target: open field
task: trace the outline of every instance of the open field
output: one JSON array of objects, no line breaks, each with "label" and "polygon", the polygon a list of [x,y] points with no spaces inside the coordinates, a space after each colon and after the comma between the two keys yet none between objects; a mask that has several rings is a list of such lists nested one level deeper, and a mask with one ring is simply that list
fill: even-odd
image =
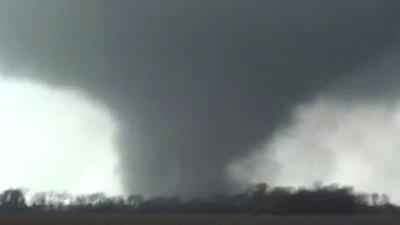
[{"label": "open field", "polygon": [[368,215],[356,216],[333,216],[329,215],[325,216],[264,216],[242,215],[187,215],[167,214],[159,215],[39,215],[0,216],[0,225],[68,225],[72,224],[83,225],[396,225],[400,224],[400,216],[385,216],[381,215],[377,216]]}]

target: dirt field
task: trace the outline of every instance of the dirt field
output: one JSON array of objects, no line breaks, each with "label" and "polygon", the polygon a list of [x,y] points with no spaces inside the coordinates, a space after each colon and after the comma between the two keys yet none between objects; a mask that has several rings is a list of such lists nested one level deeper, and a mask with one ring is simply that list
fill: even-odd
[{"label": "dirt field", "polygon": [[130,216],[126,215],[83,215],[37,216],[26,215],[22,216],[0,216],[0,225],[68,225],[72,224],[83,225],[400,225],[400,216],[263,216],[241,215],[134,215]]}]

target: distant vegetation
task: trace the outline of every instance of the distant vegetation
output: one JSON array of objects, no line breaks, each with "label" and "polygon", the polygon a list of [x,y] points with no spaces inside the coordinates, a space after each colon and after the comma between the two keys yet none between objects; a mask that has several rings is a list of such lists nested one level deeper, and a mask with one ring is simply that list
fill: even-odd
[{"label": "distant vegetation", "polygon": [[72,196],[68,194],[53,192],[37,193],[27,202],[24,191],[20,189],[9,189],[0,194],[0,213],[4,214],[15,213],[45,213],[49,212],[60,213],[130,213],[134,214],[157,213],[184,213],[241,214],[245,213],[256,214],[276,214],[280,215],[291,214],[303,215],[308,214],[357,214],[380,213],[400,213],[400,208],[390,203],[388,196],[379,194],[363,194],[354,192],[353,188],[334,185],[325,186],[317,183],[313,188],[306,189],[302,188],[278,187],[271,187],[264,183],[258,183],[248,190],[237,194],[220,194],[212,197],[183,200],[177,197],[155,197],[146,199],[139,195],[109,197],[101,193],[97,193],[86,195]]}]

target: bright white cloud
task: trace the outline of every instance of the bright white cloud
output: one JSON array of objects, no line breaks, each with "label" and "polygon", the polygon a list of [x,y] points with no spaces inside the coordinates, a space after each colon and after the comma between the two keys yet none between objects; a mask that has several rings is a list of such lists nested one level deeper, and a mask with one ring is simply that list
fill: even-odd
[{"label": "bright white cloud", "polygon": [[310,185],[317,181],[328,183],[336,182],[341,184],[354,186],[359,190],[363,191],[385,193],[389,194],[394,202],[400,203],[400,194],[397,189],[400,185],[400,102],[380,104],[357,102],[344,102],[325,97],[322,97],[312,102],[298,107],[293,114],[293,123],[288,127],[277,132],[269,142],[262,146],[263,150],[232,166],[232,173],[240,178],[245,174],[252,174],[248,179],[253,182],[264,181],[279,185]]},{"label": "bright white cloud", "polygon": [[65,191],[75,194],[102,191],[111,194],[121,194],[121,188],[118,173],[118,159],[116,152],[114,140],[117,130],[116,122],[107,109],[81,93],[76,91],[54,88],[44,84],[25,80],[16,80],[0,77],[0,190],[12,187],[24,187],[33,192],[50,190]]}]

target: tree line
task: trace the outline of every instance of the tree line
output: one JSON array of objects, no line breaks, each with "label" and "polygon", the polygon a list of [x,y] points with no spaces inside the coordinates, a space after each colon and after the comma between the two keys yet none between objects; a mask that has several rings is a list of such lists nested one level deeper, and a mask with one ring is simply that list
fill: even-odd
[{"label": "tree line", "polygon": [[369,213],[400,213],[400,208],[391,203],[387,195],[374,193],[370,194],[356,193],[352,187],[343,187],[335,184],[329,185],[316,184],[311,188],[271,187],[265,183],[258,183],[247,190],[236,194],[219,194],[212,197],[187,199],[183,200],[177,197],[160,197],[145,198],[140,195],[131,195],[126,197],[118,196],[109,197],[102,193],[73,196],[66,193],[52,192],[36,193],[27,200],[25,191],[21,189],[9,189],[0,194],[0,213],[115,213],[242,213],[265,214],[346,214]]}]

